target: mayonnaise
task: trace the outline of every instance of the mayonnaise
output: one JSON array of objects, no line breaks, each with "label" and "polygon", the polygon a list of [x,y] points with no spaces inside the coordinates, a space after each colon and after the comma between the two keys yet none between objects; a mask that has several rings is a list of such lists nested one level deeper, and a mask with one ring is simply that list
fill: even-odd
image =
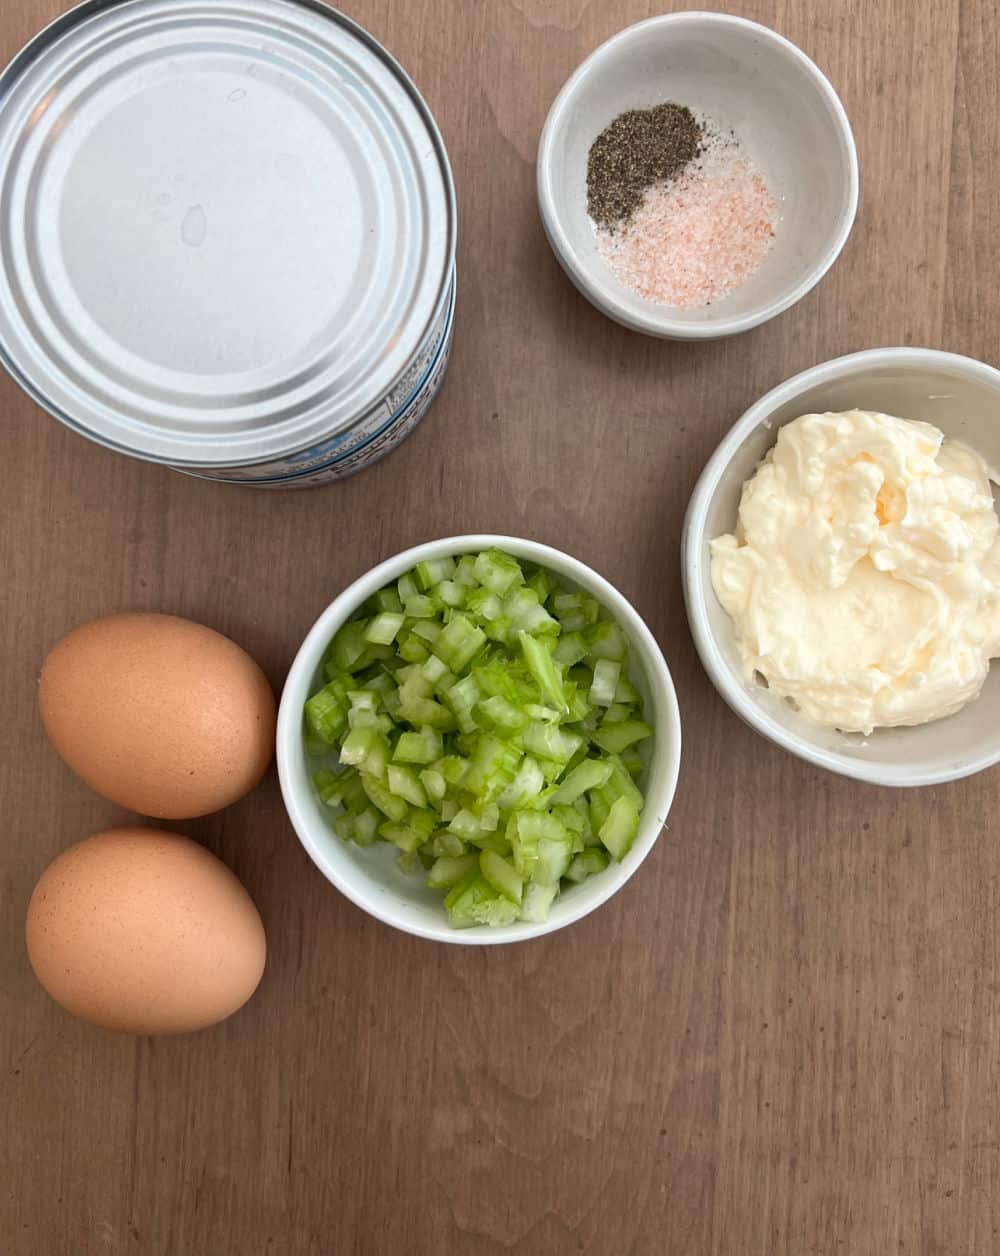
[{"label": "mayonnaise", "polygon": [[712,578],[718,600],[733,619],[748,680],[757,676],[816,722],[843,730],[869,733],[877,726],[921,724],[954,713],[979,694],[992,657],[1000,655],[1000,542],[988,468],[978,453],[949,440],[933,426],[870,411],[803,415],[780,429],[776,444],[743,489],[737,532],[711,542]]}]

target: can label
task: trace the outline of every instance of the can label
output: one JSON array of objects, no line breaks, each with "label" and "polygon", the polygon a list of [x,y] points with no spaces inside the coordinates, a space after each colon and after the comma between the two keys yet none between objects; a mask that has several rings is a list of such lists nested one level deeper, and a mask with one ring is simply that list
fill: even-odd
[{"label": "can label", "polygon": [[247,484],[263,488],[306,488],[330,483],[357,473],[385,456],[409,435],[428,411],[441,386],[448,366],[453,335],[456,285],[453,277],[448,300],[425,341],[405,373],[392,390],[348,428],[325,440],[284,458],[250,466],[188,472],[202,478]]}]

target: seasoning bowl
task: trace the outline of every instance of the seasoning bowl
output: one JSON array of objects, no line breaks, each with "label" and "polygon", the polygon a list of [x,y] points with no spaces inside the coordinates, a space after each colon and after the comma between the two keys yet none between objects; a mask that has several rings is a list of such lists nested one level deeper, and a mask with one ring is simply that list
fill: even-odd
[{"label": "seasoning bowl", "polygon": [[[292,663],[281,700],[277,733],[277,760],[282,794],[291,822],[308,855],[328,880],[360,908],[382,922],[425,939],[457,944],[482,945],[522,941],[561,929],[593,911],[624,886],[650,852],[667,818],[677,783],[681,744],[680,714],[670,672],[652,633],[625,597],[598,573],[565,553],[526,539],[489,535],[469,535],[436,540],[402,552],[375,567],[343,591],[318,618]],[[321,663],[335,633],[373,593],[425,560],[473,553],[494,546],[520,559],[542,566],[596,598],[623,630],[630,644],[630,678],[643,697],[645,718],[655,729],[655,737],[644,744],[647,768],[638,781],[645,795],[645,805],[634,845],[621,863],[613,862],[606,871],[562,892],[544,923],[455,929],[449,925],[440,893],[426,888],[423,879],[400,871],[393,848],[383,842],[364,849],[344,842],[331,831],[332,812],[319,801],[310,779],[314,768],[304,747],[303,704],[324,681]]]},{"label": "seasoning bowl", "polygon": [[684,590],[692,635],[706,671],[725,701],[750,726],[790,752],[821,767],[858,780],[888,786],[919,786],[960,779],[1000,762],[1000,667],[993,666],[980,696],[955,715],[920,726],[877,729],[872,735],[846,734],[815,724],[760,684],[745,680],[733,623],[716,598],[711,580],[709,542],[734,530],[743,485],[775,442],[778,427],[806,413],[862,408],[933,423],[949,438],[965,442],[994,467],[1000,464],[1000,370],[962,356],[927,349],[891,348],[865,351],[826,362],[789,379],[754,404],[734,426],[708,462],[693,493],[686,516],[682,548]]},{"label": "seasoning bowl", "polygon": [[[537,162],[538,199],[543,224],[554,253],[574,284],[598,309],[630,329],[667,339],[693,340],[727,337],[764,323],[795,304],[818,283],[840,253],[853,226],[858,200],[858,166],[855,144],[847,115],[828,79],[804,53],[776,32],[750,21],[720,13],[684,12],[656,17],[623,30],[592,53],[566,82],[551,108],[541,136]],[[646,300],[618,281],[599,252],[594,229],[587,212],[587,163],[590,146],[603,129],[624,111],[649,108],[666,101],[676,102],[734,132],[750,161],[761,171],[779,207],[774,241],[761,267],[739,288],[709,305],[697,308],[670,308]]]}]

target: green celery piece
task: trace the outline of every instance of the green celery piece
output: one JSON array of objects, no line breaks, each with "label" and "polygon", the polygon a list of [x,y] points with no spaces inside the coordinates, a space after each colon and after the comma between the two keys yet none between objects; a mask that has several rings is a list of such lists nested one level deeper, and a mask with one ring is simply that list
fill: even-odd
[{"label": "green celery piece", "polygon": [[448,831],[453,833],[464,841],[475,841],[488,831],[481,818],[466,808],[461,808],[448,823]]},{"label": "green celery piece", "polygon": [[320,801],[326,805],[336,805],[341,802],[343,795],[342,779],[346,774],[338,774],[328,769],[321,769],[312,776],[313,784]]},{"label": "green celery piece", "polygon": [[429,871],[426,883],[430,888],[445,889],[450,888],[471,874],[478,872],[480,858],[476,853],[456,857],[444,855],[437,858]]},{"label": "green celery piece", "polygon": [[618,683],[615,694],[615,702],[630,705],[637,705],[641,704],[642,700],[640,693],[623,672]]},{"label": "green celery piece", "polygon": [[387,770],[387,782],[390,792],[403,798],[414,806],[420,808],[426,808],[428,800],[424,788],[413,769],[406,765],[389,764]]},{"label": "green celery piece", "polygon": [[456,858],[467,853],[466,843],[456,835],[450,833],[445,830],[441,830],[434,837],[429,845],[429,847],[437,857],[446,856]]},{"label": "green celery piece", "polygon": [[576,883],[581,883],[589,877],[600,873],[606,870],[609,864],[609,858],[606,852],[598,848],[589,848],[575,855],[564,875],[566,880]]},{"label": "green celery piece", "polygon": [[472,669],[472,673],[483,694],[490,696],[500,695],[506,698],[520,708],[537,698],[536,686],[529,678],[527,670],[522,661],[512,661],[508,658],[504,659],[491,658],[478,664]]},{"label": "green celery piece", "polygon": [[393,754],[393,760],[398,763],[431,764],[441,757],[443,749],[443,740],[439,731],[429,726],[422,726],[417,732],[404,731],[400,735]]},{"label": "green celery piece", "polygon": [[451,620],[441,631],[432,647],[433,651],[455,674],[462,673],[486,642],[486,634],[461,612],[456,612]]},{"label": "green celery piece", "polygon": [[564,685],[568,705],[567,722],[574,723],[582,722],[592,711],[586,692],[579,690],[573,682],[567,680]]},{"label": "green celery piece", "polygon": [[617,624],[611,621],[603,621],[595,624],[586,631],[585,637],[590,648],[589,655],[595,659],[606,659],[622,662],[626,658],[627,646],[623,632]]},{"label": "green celery piece", "polygon": [[502,597],[516,585],[523,583],[524,577],[519,563],[512,557],[496,549],[490,549],[479,554],[475,559],[474,570],[477,581],[492,592]]},{"label": "green celery piece", "polygon": [[602,749],[611,754],[619,754],[635,743],[653,735],[653,729],[646,723],[636,720],[632,720],[610,724],[604,724],[596,731],[591,734],[591,740]]},{"label": "green celery piece", "polygon": [[581,631],[562,633],[557,643],[553,655],[554,660],[565,668],[570,668],[584,659],[590,651]]},{"label": "green celery piece", "polygon": [[554,593],[552,599],[552,610],[561,619],[565,613],[582,609],[583,603],[583,595],[578,592],[561,591]]},{"label": "green celery piece", "polygon": [[399,655],[411,663],[419,663],[427,658],[429,652],[424,643],[411,631],[402,638],[399,643]]},{"label": "green celery piece", "polygon": [[331,682],[305,702],[305,720],[310,731],[326,745],[334,745],[347,723],[347,708],[342,695],[342,688],[338,682]]},{"label": "green celery piece", "polygon": [[635,779],[641,775],[644,771],[646,766],[638,750],[634,747],[631,747],[621,755],[622,763],[632,778]]},{"label": "green celery piece", "polygon": [[637,812],[641,812],[644,805],[644,798],[621,759],[617,756],[611,756],[610,761],[612,769],[609,781],[601,787],[609,804],[614,802],[618,797],[623,796],[630,799]]},{"label": "green celery piece", "polygon": [[454,717],[448,709],[432,699],[418,696],[402,696],[401,692],[400,717],[410,723],[418,726],[427,725],[442,731],[448,731],[454,727]]},{"label": "green celery piece", "polygon": [[447,792],[447,783],[443,775],[437,770],[433,768],[425,768],[419,772],[419,779],[424,788],[427,795],[431,802],[440,802],[445,796]]},{"label": "green celery piece", "polygon": [[330,659],[341,672],[352,672],[360,669],[367,647],[365,636],[367,620],[354,620],[344,625],[335,636],[330,647]]},{"label": "green celery piece", "polygon": [[589,817],[592,830],[599,835],[610,811],[610,804],[600,791],[593,791],[589,796]]},{"label": "green celery piece", "polygon": [[624,722],[635,718],[635,711],[632,706],[616,702],[613,702],[606,710],[603,718],[601,722],[602,726],[611,724]]},{"label": "green celery piece", "polygon": [[516,731],[524,727],[528,722],[528,716],[502,695],[494,695],[489,698],[477,703],[473,710],[473,715],[483,727],[504,731]]},{"label": "green celery piece", "polygon": [[479,738],[474,751],[470,758],[469,765],[463,781],[463,788],[477,796],[481,802],[496,800],[514,778],[522,756],[520,750],[490,734],[483,734]]},{"label": "green celery piece", "polygon": [[547,645],[522,630],[518,635],[525,661],[532,675],[544,695],[550,699],[560,712],[566,712],[567,706],[560,676]]},{"label": "green celery piece", "polygon": [[351,729],[341,743],[340,752],[340,762],[346,765],[362,767],[382,739],[380,732],[376,727],[362,726]]},{"label": "green celery piece", "polygon": [[431,597],[421,594],[415,594],[403,602],[406,620],[424,620],[433,619],[438,613],[438,605]]},{"label": "green celery piece", "polygon": [[420,678],[425,682],[427,687],[424,691],[424,696],[429,696],[432,691],[437,688],[442,679],[451,674],[445,664],[436,656],[432,654],[420,664],[415,675],[419,674]]},{"label": "green celery piece", "polygon": [[610,763],[594,759],[584,759],[564,777],[552,799],[553,805],[572,803],[579,797],[590,790],[605,784],[612,775],[612,767]]},{"label": "green celery piece", "polygon": [[417,582],[425,592],[442,581],[451,579],[455,571],[455,560],[449,556],[444,556],[440,558],[430,559],[418,563],[414,571]]},{"label": "green celery piece", "polygon": [[472,733],[479,727],[475,715],[474,708],[482,696],[475,676],[469,675],[454,683],[443,695],[444,700],[454,713],[459,729],[464,733]]},{"label": "green celery piece", "polygon": [[595,665],[592,684],[589,694],[589,700],[592,705],[606,707],[613,705],[615,692],[621,671],[621,662],[606,658],[599,658]]},{"label": "green celery piece", "polygon": [[559,891],[558,885],[544,886],[530,881],[524,888],[519,917],[523,921],[529,923],[543,923],[547,920],[550,908]]},{"label": "green celery piece", "polygon": [[483,629],[489,642],[509,645],[512,629],[509,619],[504,615],[494,620],[485,622]]},{"label": "green celery piece", "polygon": [[479,856],[480,869],[484,878],[498,892],[518,905],[522,902],[523,881],[511,863],[494,850],[484,849]]},{"label": "green celery piece", "polygon": [[518,633],[524,631],[534,635],[559,632],[559,624],[542,606],[538,597],[532,590],[526,587],[514,589],[504,600],[503,613],[509,622],[511,630]]},{"label": "green celery piece", "polygon": [[413,573],[409,572],[400,577],[397,583],[397,591],[399,597],[404,605],[408,598],[418,595],[420,591],[417,581]]},{"label": "green celery piece", "polygon": [[404,614],[389,611],[379,613],[369,621],[365,633],[365,640],[370,643],[379,644],[391,644],[404,623]]},{"label": "green celery piece", "polygon": [[515,776],[497,798],[497,803],[501,810],[510,810],[524,806],[541,793],[545,782],[542,770],[536,760],[529,756],[524,756]]},{"label": "green celery piece", "polygon": [[393,795],[385,785],[375,777],[362,773],[361,780],[364,791],[371,803],[375,807],[392,821],[401,822],[406,818],[409,809],[407,804],[404,800]]},{"label": "green celery piece", "polygon": [[451,580],[443,580],[434,587],[433,594],[445,607],[460,608],[464,606],[466,599],[466,587]]},{"label": "green celery piece", "polygon": [[545,837],[540,838],[537,845],[537,854],[531,878],[537,883],[547,885],[557,884],[565,874],[573,857],[572,842],[568,834],[564,839],[556,839]]},{"label": "green celery piece", "polygon": [[638,830],[639,822],[639,814],[630,798],[621,795],[612,805],[606,819],[599,829],[599,836],[602,843],[617,861],[621,861],[631,848]]},{"label": "green celery piece", "polygon": [[344,840],[360,846],[371,845],[376,839],[380,816],[372,806],[359,813],[343,813],[334,818],[333,825],[334,832]]},{"label": "green celery piece", "polygon": [[528,580],[528,586],[536,595],[540,603],[544,603],[552,591],[553,585],[551,575],[543,568],[538,568],[533,572]]},{"label": "green celery piece", "polygon": [[539,722],[532,722],[522,733],[525,750],[537,757],[551,760],[564,766],[584,743],[582,737],[555,725]]},{"label": "green celery piece", "polygon": [[468,769],[468,761],[463,757],[456,755],[447,755],[435,764],[441,772],[448,784],[454,786],[462,786]]},{"label": "green celery piece", "polygon": [[475,555],[464,555],[458,561],[453,577],[456,582],[466,587],[473,588],[479,584],[475,574]]},{"label": "green celery piece", "polygon": [[564,826],[567,831],[575,836],[582,836],[587,826],[584,816],[575,806],[566,804],[557,804],[553,802],[551,809],[552,815]]},{"label": "green celery piece", "polygon": [[543,840],[565,845],[567,865],[571,854],[570,845],[570,835],[560,821],[550,813],[544,812],[518,812],[508,822],[506,835],[512,850],[515,868],[523,878],[539,879],[534,876]]},{"label": "green celery piece", "polygon": [[467,927],[478,924],[493,926],[500,926],[512,923],[518,918],[518,906],[495,891],[480,873],[474,872],[452,887],[445,899],[445,905],[451,924],[456,927]]},{"label": "green celery piece", "polygon": [[436,819],[432,813],[423,809],[409,808],[404,820],[398,822],[390,820],[378,825],[378,835],[404,851],[414,851],[428,841],[436,826]]},{"label": "green celery piece", "polygon": [[414,635],[429,646],[433,645],[441,631],[441,624],[435,619],[420,619],[413,624],[411,630]]},{"label": "green celery piece", "polygon": [[402,611],[402,602],[395,587],[389,586],[380,590],[372,597],[371,602],[373,613],[377,614],[383,612],[397,613]]},{"label": "green celery piece", "polygon": [[421,857],[422,851],[400,851],[396,860],[397,866],[404,875],[415,876],[423,872],[424,866]]},{"label": "green celery piece", "polygon": [[595,598],[584,595],[583,600],[582,607],[588,624],[594,624],[600,619],[602,612],[600,604]]},{"label": "green celery piece", "polygon": [[395,688],[383,696],[383,706],[387,715],[394,721],[398,721],[400,717],[400,712],[401,700],[399,696],[398,690]]},{"label": "green celery piece", "polygon": [[488,589],[479,587],[466,594],[465,609],[475,619],[486,622],[497,620],[503,615],[503,603],[499,596]]},{"label": "green celery piece", "polygon": [[560,627],[563,633],[575,635],[587,626],[589,621],[585,612],[582,607],[574,610],[569,610],[559,616]]},{"label": "green celery piece", "polygon": [[562,713],[548,706],[536,703],[528,703],[524,708],[525,714],[532,720],[540,721],[544,723],[557,724],[560,722]]}]

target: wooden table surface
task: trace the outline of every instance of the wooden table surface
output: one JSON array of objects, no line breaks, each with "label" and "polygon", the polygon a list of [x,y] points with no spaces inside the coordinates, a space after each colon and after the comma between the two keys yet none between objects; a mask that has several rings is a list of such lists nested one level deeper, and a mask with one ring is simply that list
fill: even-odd
[{"label": "wooden table surface", "polygon": [[[741,339],[692,347],[659,343],[612,326],[575,293],[547,249],[534,204],[533,161],[540,127],[555,92],[582,57],[622,25],[681,4],[631,0],[352,0],[350,11],[406,63],[438,117],[455,167],[461,216],[458,331],[451,374],[429,418],[391,458],[342,486],[294,495],[214,487],[111,454],[69,433],[0,379],[0,636],[4,735],[0,769],[0,1250],[7,1256],[302,1254],[693,1256],[994,1253],[1000,1250],[1000,937],[999,773],[908,794],[863,787],[803,765],[740,725],[702,674],[686,626],[677,563],[683,510],[697,475],[719,438],[750,402],[795,371],[845,352],[886,344],[931,345],[995,360],[1000,329],[1000,182],[995,163],[1000,44],[993,0],[732,0],[731,9],[778,28],[816,59],[842,95],[859,140],[863,195],[856,230],[833,273],[793,311]],[[269,931],[270,963],[256,999],[223,1027],[183,1039],[140,1040],[107,1035],[69,1019],[35,985],[24,951],[23,913],[39,872],[69,841],[130,818],[80,785],[48,747],[35,712],[35,676],[49,646],[79,620],[128,608],[179,612],[229,633],[261,660],[276,688],[313,617],[353,578],[398,549],[438,535],[481,530],[523,534],[567,549],[604,573],[633,600],[660,639],[679,689],[686,736],[680,786],[668,827],[640,873],[603,910],[549,939],[497,950],[429,945],[374,923],[331,888],[307,859],[285,818],[273,772],[252,796],[218,817],[175,826],[218,852],[251,890]],[[19,0],[0,16],[0,55],[7,56],[62,7],[59,0]]]}]

